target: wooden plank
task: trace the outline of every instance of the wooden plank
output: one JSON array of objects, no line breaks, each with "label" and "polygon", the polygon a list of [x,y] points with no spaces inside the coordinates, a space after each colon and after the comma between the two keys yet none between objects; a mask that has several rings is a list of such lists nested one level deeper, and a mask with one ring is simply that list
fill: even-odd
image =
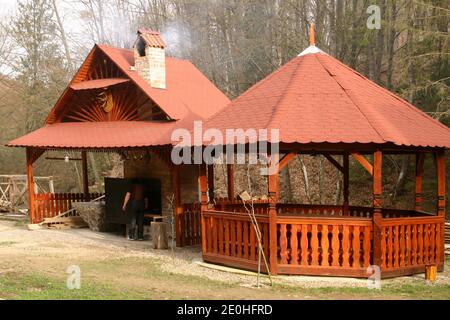
[{"label": "wooden plank", "polygon": [[292,153],[292,152],[284,155],[282,159],[279,161],[278,166],[278,172],[279,172],[293,159],[297,156],[297,153]]},{"label": "wooden plank", "polygon": [[280,248],[280,263],[283,264],[287,264],[288,260],[287,243],[287,225],[285,224],[279,224],[280,232],[279,240]]},{"label": "wooden plank", "polygon": [[330,155],[328,154],[323,154],[326,159],[342,173],[344,174],[345,172],[344,166],[343,166],[336,160]]},{"label": "wooden plank", "polygon": [[340,266],[340,252],[339,227],[338,225],[333,225],[332,228],[332,267],[336,267]]},{"label": "wooden plank", "polygon": [[372,164],[362,155],[358,153],[351,153],[352,157],[361,164],[366,171],[371,175],[373,175],[373,171],[374,171]]},{"label": "wooden plank", "polygon": [[227,184],[228,198],[229,200],[233,200],[235,198],[234,183],[234,165],[232,164],[227,164]]},{"label": "wooden plank", "polygon": [[236,254],[238,258],[242,257],[243,246],[242,239],[242,221],[236,221],[236,226],[237,240],[237,244],[236,248],[237,250]]},{"label": "wooden plank", "polygon": [[291,231],[290,229],[291,234],[290,239],[290,245],[291,249],[289,263],[294,265],[298,265],[298,227],[295,223],[294,225],[291,225]]}]

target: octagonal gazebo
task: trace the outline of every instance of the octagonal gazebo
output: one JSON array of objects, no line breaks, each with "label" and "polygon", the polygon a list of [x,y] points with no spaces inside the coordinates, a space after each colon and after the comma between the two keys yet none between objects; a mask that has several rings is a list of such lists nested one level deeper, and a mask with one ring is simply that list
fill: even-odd
[{"label": "octagonal gazebo", "polygon": [[[324,155],[343,175],[343,204],[336,205],[283,204],[279,202],[279,179],[277,173],[268,176],[268,200],[253,204],[261,235],[262,249],[266,256],[271,274],[293,274],[368,277],[368,266],[379,266],[383,278],[424,272],[426,265],[436,265],[441,272],[444,266],[445,184],[445,149],[450,148],[450,130],[415,107],[318,49],[312,40],[311,46],[297,57],[252,87],[204,124],[203,129],[214,128],[224,133],[228,128],[255,129],[278,129],[280,134],[279,171],[297,154]],[[233,164],[228,165],[228,200],[213,200],[214,177],[212,167],[203,164],[200,174],[203,260],[209,262],[253,270],[258,269],[258,240],[250,216],[240,201],[236,200],[233,189]],[[385,209],[382,202],[382,158],[389,154],[412,154],[416,156],[415,195],[415,210]],[[373,176],[373,207],[357,207],[349,205],[349,156],[356,160]],[[437,212],[422,212],[422,180],[425,155],[434,157],[437,170]],[[262,270],[267,270],[262,263]]]}]

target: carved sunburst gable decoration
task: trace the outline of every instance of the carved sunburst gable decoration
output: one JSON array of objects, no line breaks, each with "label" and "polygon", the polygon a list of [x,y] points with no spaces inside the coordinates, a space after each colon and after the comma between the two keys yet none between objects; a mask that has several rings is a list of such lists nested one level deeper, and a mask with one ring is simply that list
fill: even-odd
[{"label": "carved sunburst gable decoration", "polygon": [[114,99],[111,90],[107,88],[104,89],[104,90],[99,93],[95,99],[95,101],[100,108],[107,113],[109,113],[113,110],[114,104]]}]

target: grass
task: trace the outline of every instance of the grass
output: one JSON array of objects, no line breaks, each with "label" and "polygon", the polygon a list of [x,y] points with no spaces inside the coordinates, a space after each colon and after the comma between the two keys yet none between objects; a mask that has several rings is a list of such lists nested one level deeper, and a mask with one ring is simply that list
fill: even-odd
[{"label": "grass", "polygon": [[[88,300],[105,299],[162,299],[217,298],[225,291],[232,291],[239,295],[243,289],[239,284],[212,280],[197,276],[192,276],[162,271],[159,263],[145,258],[121,258],[104,261],[93,261],[80,264],[82,275],[81,290],[68,290],[66,284],[66,274],[62,271],[60,275],[52,274],[8,272],[0,275],[0,299],[84,299]],[[382,281],[382,290],[372,290],[362,287],[334,287],[306,288],[301,286],[293,286],[276,283],[272,288],[250,289],[252,293],[248,298],[261,298],[260,294],[264,294],[263,298],[282,299],[301,298],[312,299],[450,299],[450,284],[430,284],[419,278],[414,278],[401,281],[387,280]]]},{"label": "grass", "polygon": [[133,292],[121,292],[107,285],[96,283],[82,283],[80,290],[69,290],[63,280],[52,277],[44,276],[40,274],[24,274],[10,273],[0,277],[0,298],[4,299],[31,300],[39,299],[46,300],[52,300],[56,299],[61,300],[74,300],[78,299],[87,300],[110,299],[141,299],[145,297],[138,294],[133,294]]}]

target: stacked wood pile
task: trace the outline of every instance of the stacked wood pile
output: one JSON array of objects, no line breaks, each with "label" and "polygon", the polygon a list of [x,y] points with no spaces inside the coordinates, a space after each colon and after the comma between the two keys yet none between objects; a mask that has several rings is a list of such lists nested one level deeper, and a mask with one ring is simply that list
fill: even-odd
[{"label": "stacked wood pile", "polygon": [[445,242],[446,244],[450,244],[450,223],[448,222],[446,222],[445,225]]},{"label": "stacked wood pile", "polygon": [[88,224],[84,221],[82,217],[78,216],[56,216],[58,217],[49,218],[45,218],[43,222],[40,223],[41,226],[44,226],[50,229],[62,229],[79,228],[83,228],[88,227]]},{"label": "stacked wood pile", "polygon": [[30,230],[41,229],[39,228],[59,229],[82,228],[88,227],[88,225],[83,219],[83,218],[78,215],[74,209],[69,210],[62,213],[57,216],[49,218],[45,218],[41,223],[37,224],[29,224],[28,227]]},{"label": "stacked wood pile", "polygon": [[446,256],[450,256],[450,223],[448,222],[446,222],[445,225],[445,254]]}]

